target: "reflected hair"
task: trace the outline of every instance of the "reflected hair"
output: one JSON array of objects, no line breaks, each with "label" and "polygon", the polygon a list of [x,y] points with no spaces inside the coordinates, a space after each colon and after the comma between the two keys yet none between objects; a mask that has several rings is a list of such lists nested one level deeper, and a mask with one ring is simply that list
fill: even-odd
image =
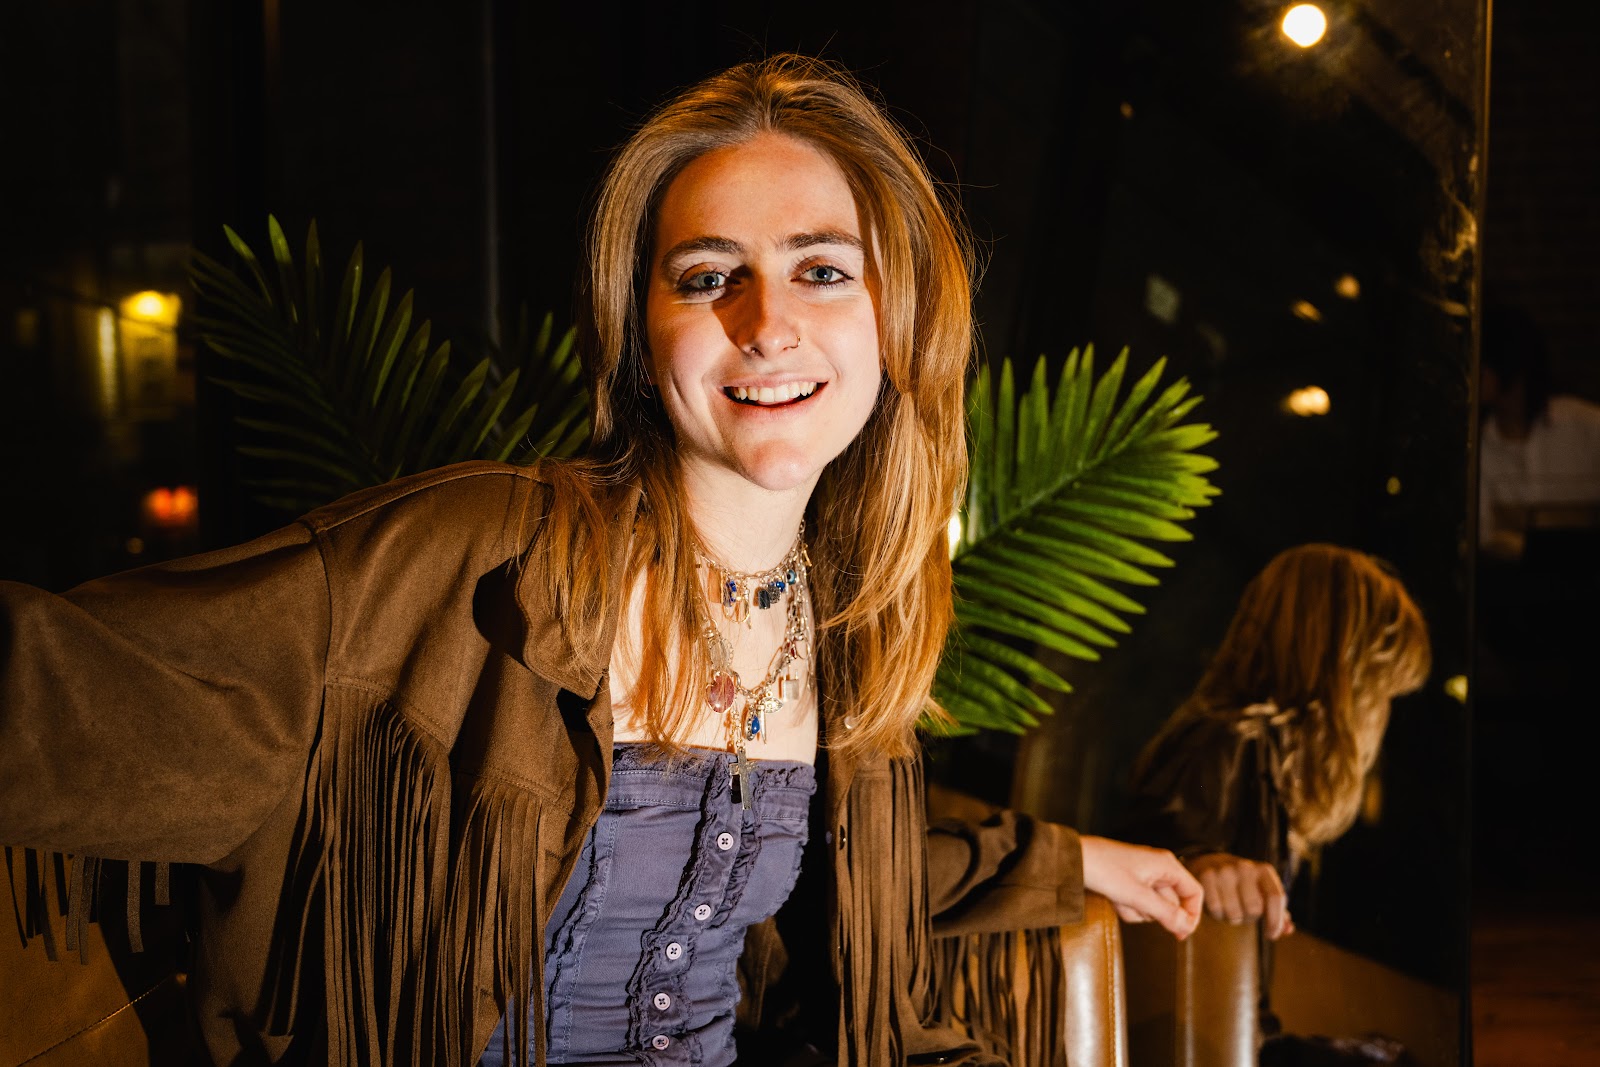
[{"label": "reflected hair", "polygon": [[1359,810],[1365,777],[1377,758],[1393,698],[1420,689],[1431,668],[1431,651],[1425,620],[1398,577],[1376,557],[1331,544],[1306,544],[1280,552],[1246,587],[1222,643],[1196,689],[1163,732],[1197,717],[1225,718],[1241,731],[1272,729],[1279,759],[1271,771],[1290,820],[1290,843],[1299,851],[1334,840],[1351,826]]},{"label": "reflected hair", "polygon": [[[643,575],[643,625],[638,648],[628,650],[640,673],[627,704],[642,711],[652,738],[670,749],[680,744],[703,705],[708,656],[699,633],[696,599],[702,596],[671,426],[648,381],[644,309],[658,205],[671,180],[699,156],[768,134],[791,136],[822,152],[840,168],[865,223],[869,283],[875,293],[884,382],[863,431],[824,471],[808,509],[812,594],[818,618],[816,665],[825,722],[852,715],[854,728],[827,741],[835,749],[901,757],[913,751],[915,726],[922,716],[945,719],[929,693],[953,614],[946,527],[966,478],[964,379],[973,348],[971,244],[955,206],[932,178],[910,139],[854,79],[833,65],[808,57],[780,55],[725,70],[681,92],[654,112],[617,152],[600,186],[588,234],[588,258],[579,293],[579,344],[592,397],[592,445],[587,459],[564,465],[551,516],[581,524],[596,514],[591,502],[609,485],[640,483],[644,490],[627,573]],[[604,554],[571,547],[546,569],[557,604],[580,608],[584,590],[599,588]]]}]

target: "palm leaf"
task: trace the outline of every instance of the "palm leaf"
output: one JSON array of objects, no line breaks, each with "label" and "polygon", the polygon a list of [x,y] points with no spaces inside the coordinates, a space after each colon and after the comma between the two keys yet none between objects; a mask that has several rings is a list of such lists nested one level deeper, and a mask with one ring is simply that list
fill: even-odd
[{"label": "palm leaf", "polygon": [[1126,351],[1097,380],[1092,349],[1071,352],[1053,384],[1044,358],[1037,361],[1020,398],[1010,360],[1002,361],[995,376],[983,367],[969,394],[970,475],[952,555],[957,616],[933,690],[954,721],[943,732],[966,733],[982,728],[1022,732],[1051,708],[1034,687],[1069,692],[1066,681],[1030,653],[1038,645],[1075,659],[1093,660],[1131,629],[1123,616],[1143,613],[1139,603],[1116,586],[1155,586],[1155,572],[1173,563],[1149,543],[1189,541],[1184,525],[1219,492],[1205,477],[1217,464],[1197,450],[1217,436],[1209,426],[1182,422],[1198,402],[1182,379],[1160,388],[1166,361],[1159,361],[1122,393],[1127,367]]},{"label": "palm leaf", "polygon": [[416,321],[416,298],[408,289],[395,300],[392,274],[383,268],[370,288],[363,248],[357,243],[336,286],[324,271],[316,223],[312,222],[298,263],[277,219],[267,218],[268,263],[231,227],[223,231],[239,262],[233,269],[196,252],[189,272],[205,311],[194,320],[202,340],[238,372],[211,379],[241,399],[242,452],[256,468],[246,484],[260,502],[282,510],[306,511],[345,493],[445,462],[475,458],[531,460],[542,454],[576,452],[588,435],[587,404],[570,330],[558,338],[548,315],[534,334],[523,327],[506,348],[482,357],[467,371],[454,366],[449,340],[434,341],[429,321]]}]

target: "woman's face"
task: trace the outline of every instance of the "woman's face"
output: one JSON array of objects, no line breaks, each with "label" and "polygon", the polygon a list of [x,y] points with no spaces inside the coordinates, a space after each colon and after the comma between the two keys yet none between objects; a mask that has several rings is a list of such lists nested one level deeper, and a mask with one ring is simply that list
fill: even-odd
[{"label": "woman's face", "polygon": [[659,205],[647,284],[645,321],[651,377],[675,430],[678,452],[687,477],[713,485],[733,475],[768,491],[809,493],[821,472],[860,432],[875,405],[881,377],[875,295],[867,283],[863,225],[844,176],[833,160],[801,140],[765,133],[742,145],[707,152],[688,165],[669,185]]}]

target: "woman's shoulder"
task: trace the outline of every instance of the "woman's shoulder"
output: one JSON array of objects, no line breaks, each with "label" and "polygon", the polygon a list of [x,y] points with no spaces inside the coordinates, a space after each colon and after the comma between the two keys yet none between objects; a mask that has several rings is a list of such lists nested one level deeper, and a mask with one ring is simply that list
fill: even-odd
[{"label": "woman's shoulder", "polygon": [[359,490],[307,514],[302,521],[318,534],[325,534],[352,523],[380,520],[458,525],[462,519],[500,513],[515,505],[525,505],[532,492],[545,482],[536,466],[522,466],[490,461],[469,461],[430,470]]}]

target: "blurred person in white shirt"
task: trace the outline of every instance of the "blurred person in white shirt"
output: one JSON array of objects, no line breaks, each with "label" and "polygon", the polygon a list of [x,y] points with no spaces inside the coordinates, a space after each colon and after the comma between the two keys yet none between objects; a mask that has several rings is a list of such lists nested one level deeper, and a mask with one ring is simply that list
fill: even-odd
[{"label": "blurred person in white shirt", "polygon": [[1483,415],[1480,439],[1479,504],[1479,544],[1484,552],[1513,561],[1523,555],[1528,529],[1538,526],[1588,526],[1600,523],[1600,405],[1575,396],[1553,394],[1545,342],[1532,317],[1517,308],[1491,307],[1484,312],[1481,340],[1480,403]]}]

